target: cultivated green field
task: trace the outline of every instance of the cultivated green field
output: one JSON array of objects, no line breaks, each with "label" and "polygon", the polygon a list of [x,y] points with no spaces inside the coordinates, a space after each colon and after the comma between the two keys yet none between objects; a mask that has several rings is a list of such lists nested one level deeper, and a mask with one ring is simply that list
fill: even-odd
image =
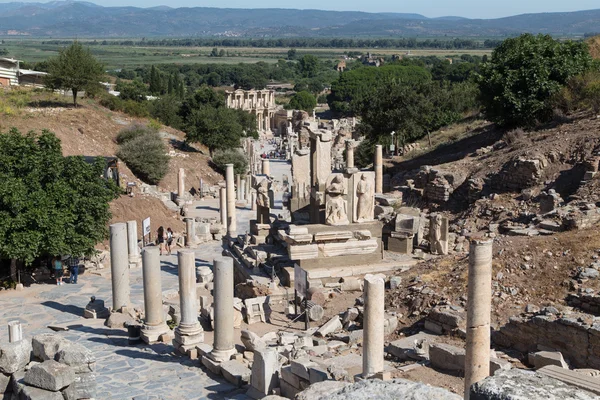
[{"label": "cultivated green field", "polygon": [[[90,46],[92,53],[100,59],[109,69],[120,68],[131,68],[153,64],[169,64],[173,63],[182,64],[211,63],[238,63],[275,62],[279,59],[286,57],[288,49],[284,48],[224,47],[225,57],[210,57],[211,47],[156,47],[109,45],[94,45]],[[305,48],[297,50],[298,54],[313,54],[323,59],[340,60],[345,53],[350,51],[366,53],[370,51],[372,55],[379,56],[391,55],[434,56],[444,57],[465,54],[479,55],[491,54],[491,50],[436,50],[368,49]],[[33,39],[4,39],[0,49],[7,49],[10,56],[29,62],[45,61],[48,57],[56,55],[61,45],[43,44],[41,40]]]}]

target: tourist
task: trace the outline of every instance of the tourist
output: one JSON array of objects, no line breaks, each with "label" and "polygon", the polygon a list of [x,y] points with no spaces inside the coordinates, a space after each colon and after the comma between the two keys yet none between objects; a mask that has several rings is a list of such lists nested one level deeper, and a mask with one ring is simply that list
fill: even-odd
[{"label": "tourist", "polygon": [[77,284],[78,275],[79,271],[79,265],[80,261],[79,257],[72,255],[68,258],[68,263],[70,275],[69,283],[73,284]]},{"label": "tourist", "polygon": [[56,279],[56,284],[58,285],[62,285],[63,267],[63,265],[60,256],[57,256],[53,258],[52,262],[54,270],[54,274]]},{"label": "tourist", "polygon": [[163,253],[165,245],[165,240],[164,227],[162,226],[160,226],[157,231],[157,242],[159,246],[160,251],[160,255],[163,255]]},{"label": "tourist", "polygon": [[173,232],[171,228],[169,228],[171,227],[167,228],[167,237],[166,244],[167,250],[169,255],[171,255],[172,246],[173,238]]}]

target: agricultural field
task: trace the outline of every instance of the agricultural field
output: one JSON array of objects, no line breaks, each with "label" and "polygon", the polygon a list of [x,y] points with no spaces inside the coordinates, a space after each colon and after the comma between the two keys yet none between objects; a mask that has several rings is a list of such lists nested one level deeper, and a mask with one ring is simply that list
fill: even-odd
[{"label": "agricultural field", "polygon": [[[161,47],[125,46],[107,44],[109,45],[90,45],[91,52],[102,61],[108,69],[125,68],[132,68],[154,64],[173,64],[221,63],[228,64],[265,62],[273,63],[282,58],[286,58],[288,49],[283,48],[228,47],[222,48],[225,52],[224,57],[210,57],[213,47]],[[451,57],[464,54],[479,55],[491,54],[491,50],[437,50],[433,49],[415,50],[393,49],[299,48],[297,54],[313,54],[322,59],[339,60],[345,54],[349,52],[370,53],[375,56],[383,56],[398,55]],[[38,62],[46,60],[49,56],[55,56],[62,45],[50,44],[44,44],[41,40],[31,39],[5,39],[0,45],[0,49],[7,49],[9,56],[29,62]]]}]

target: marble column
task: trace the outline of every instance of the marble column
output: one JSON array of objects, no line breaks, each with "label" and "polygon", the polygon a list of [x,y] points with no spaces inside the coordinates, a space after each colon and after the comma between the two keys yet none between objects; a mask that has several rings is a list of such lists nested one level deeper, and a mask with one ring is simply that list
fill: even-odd
[{"label": "marble column", "polygon": [[367,274],[364,279],[364,310],[363,327],[364,331],[363,338],[363,377],[370,377],[384,370],[384,308],[385,284],[381,275],[375,275]]},{"label": "marble column", "polygon": [[110,225],[110,245],[111,273],[113,304],[113,311],[121,311],[123,307],[128,307],[130,303],[130,289],[129,266],[128,254],[127,233],[127,223],[117,223]]},{"label": "marble column", "polygon": [[346,168],[348,169],[355,168],[354,157],[354,142],[351,140],[346,140],[345,145],[346,143]]},{"label": "marble column", "polygon": [[245,199],[248,200],[250,199],[251,185],[252,177],[251,175],[247,175],[246,182],[246,186]]},{"label": "marble column", "polygon": [[17,320],[13,320],[8,322],[9,343],[14,343],[22,340],[23,339],[22,334],[22,327],[21,322]]},{"label": "marble column", "polygon": [[138,265],[141,260],[140,250],[138,244],[137,225],[137,221],[127,221],[127,231],[128,253],[128,257],[129,263]]},{"label": "marble column", "polygon": [[257,194],[256,191],[252,191],[251,194],[251,207],[252,211],[256,211],[257,210],[257,206],[256,202],[257,198]]},{"label": "marble column", "polygon": [[465,364],[464,398],[468,400],[471,386],[489,376],[490,372],[489,366],[490,360],[490,328],[492,281],[492,265],[493,239],[483,238],[485,239],[471,239],[470,246],[468,276],[468,288],[466,353]]},{"label": "marble column", "polygon": [[172,344],[178,349],[180,353],[184,354],[191,350],[195,349],[196,344],[203,342],[204,338],[204,333],[198,319],[199,307],[197,295],[196,282],[195,254],[193,250],[180,250],[178,254],[179,291],[180,301],[180,307],[181,319],[179,324],[175,331],[175,337]]},{"label": "marble column", "polygon": [[214,331],[214,340],[213,349],[210,354],[210,358],[218,362],[227,361],[236,352],[234,340],[234,310],[233,306],[234,290],[234,282],[233,259],[229,257],[221,257],[214,259],[213,263],[214,283],[214,319],[213,323]]},{"label": "marble column", "polygon": [[379,194],[383,193],[383,156],[382,145],[376,145],[375,151],[374,168],[376,177],[375,182],[375,193]]},{"label": "marble column", "polygon": [[142,254],[142,264],[144,297],[145,315],[144,323],[141,329],[141,338],[147,343],[153,343],[159,341],[162,335],[170,335],[171,331],[165,322],[162,301],[162,293],[161,274],[159,250],[158,246],[150,246],[143,249]]},{"label": "marble column", "polygon": [[241,187],[241,176],[242,175],[238,174],[236,176],[236,199],[237,201],[241,201],[242,200]]},{"label": "marble column", "polygon": [[246,195],[245,197],[246,191],[246,181],[245,179],[241,179],[240,194],[240,200],[244,201],[245,199],[246,201]]},{"label": "marble column", "polygon": [[223,227],[227,227],[227,191],[226,187],[220,187],[219,195],[220,205],[220,215],[221,223]]},{"label": "marble column", "polygon": [[265,175],[270,176],[270,160],[268,159],[262,159],[262,174]]},{"label": "marble column", "polygon": [[178,173],[178,197],[182,199],[185,193],[185,172],[183,168],[179,168]]},{"label": "marble column", "polygon": [[194,218],[185,218],[186,227],[185,246],[188,247],[194,247],[197,243],[195,220]]},{"label": "marble column", "polygon": [[226,164],[226,186],[227,190],[226,194],[227,202],[227,234],[231,237],[236,237],[237,233],[236,214],[236,208],[234,176],[234,168],[233,164]]}]

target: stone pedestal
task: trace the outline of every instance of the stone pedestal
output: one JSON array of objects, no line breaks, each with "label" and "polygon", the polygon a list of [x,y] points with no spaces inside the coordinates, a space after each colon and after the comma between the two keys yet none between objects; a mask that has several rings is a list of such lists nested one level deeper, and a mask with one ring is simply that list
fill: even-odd
[{"label": "stone pedestal", "polygon": [[382,145],[376,145],[375,152],[374,166],[375,174],[375,193],[383,193],[383,154]]},{"label": "stone pedestal", "polygon": [[227,164],[226,167],[226,195],[227,201],[227,232],[229,237],[233,237],[237,236],[236,211],[236,206],[234,176],[234,168],[233,164]]},{"label": "stone pedestal", "polygon": [[260,398],[271,394],[274,389],[279,386],[278,372],[279,370],[277,349],[271,348],[266,348],[264,349],[258,349],[254,351],[254,358],[252,367],[251,384],[251,388],[248,393],[251,397]]},{"label": "stone pedestal", "polygon": [[492,271],[492,261],[493,239],[472,239],[470,245],[468,276],[468,289],[467,322],[466,328],[467,332],[465,366],[464,398],[469,400],[470,386],[490,376],[490,326]]},{"label": "stone pedestal", "polygon": [[246,193],[246,181],[245,179],[241,179],[240,195],[240,199],[238,200],[245,201],[246,199],[245,195]]},{"label": "stone pedestal", "polygon": [[363,377],[370,377],[378,373],[383,372],[384,368],[384,311],[385,284],[381,275],[373,275],[367,274],[364,279],[364,298],[365,304],[364,308],[363,331]]},{"label": "stone pedestal", "polygon": [[110,226],[110,247],[111,269],[112,293],[113,311],[119,311],[124,307],[128,307],[130,303],[130,289],[129,268],[127,236],[127,227],[126,223],[117,223]]},{"label": "stone pedestal", "polygon": [[351,169],[355,168],[354,157],[354,141],[352,140],[346,140],[345,144],[346,150],[346,167],[347,169]]},{"label": "stone pedestal", "polygon": [[144,323],[141,329],[141,338],[147,343],[153,343],[158,341],[162,335],[169,335],[171,331],[165,322],[163,313],[162,298],[161,272],[160,265],[159,248],[155,246],[145,247],[142,256],[145,317]]},{"label": "stone pedestal", "polygon": [[186,227],[185,244],[186,247],[195,247],[197,244],[196,230],[195,223],[195,219],[193,218],[185,218]]},{"label": "stone pedestal", "polygon": [[392,232],[388,240],[388,251],[390,251],[402,254],[412,254],[413,250],[414,235],[410,234],[396,232]]},{"label": "stone pedestal", "polygon": [[128,249],[129,263],[135,266],[139,266],[141,259],[140,250],[138,244],[137,225],[137,221],[127,221],[127,233]]},{"label": "stone pedestal", "polygon": [[15,320],[13,321],[9,321],[8,323],[9,343],[14,343],[22,340],[23,339],[22,332],[22,326],[20,322],[21,321]]},{"label": "stone pedestal", "polygon": [[226,187],[221,187],[219,192],[220,208],[220,215],[221,223],[223,227],[227,227],[227,191]]},{"label": "stone pedestal", "polygon": [[215,258],[213,265],[214,279],[214,287],[213,291],[214,299],[214,319],[213,323],[214,331],[214,340],[213,349],[209,356],[213,361],[222,362],[229,360],[232,355],[236,353],[234,341],[234,308],[233,304],[234,292],[234,274],[233,259],[228,257]]},{"label": "stone pedestal", "polygon": [[270,176],[270,160],[268,159],[262,159],[262,174],[268,176]]}]

